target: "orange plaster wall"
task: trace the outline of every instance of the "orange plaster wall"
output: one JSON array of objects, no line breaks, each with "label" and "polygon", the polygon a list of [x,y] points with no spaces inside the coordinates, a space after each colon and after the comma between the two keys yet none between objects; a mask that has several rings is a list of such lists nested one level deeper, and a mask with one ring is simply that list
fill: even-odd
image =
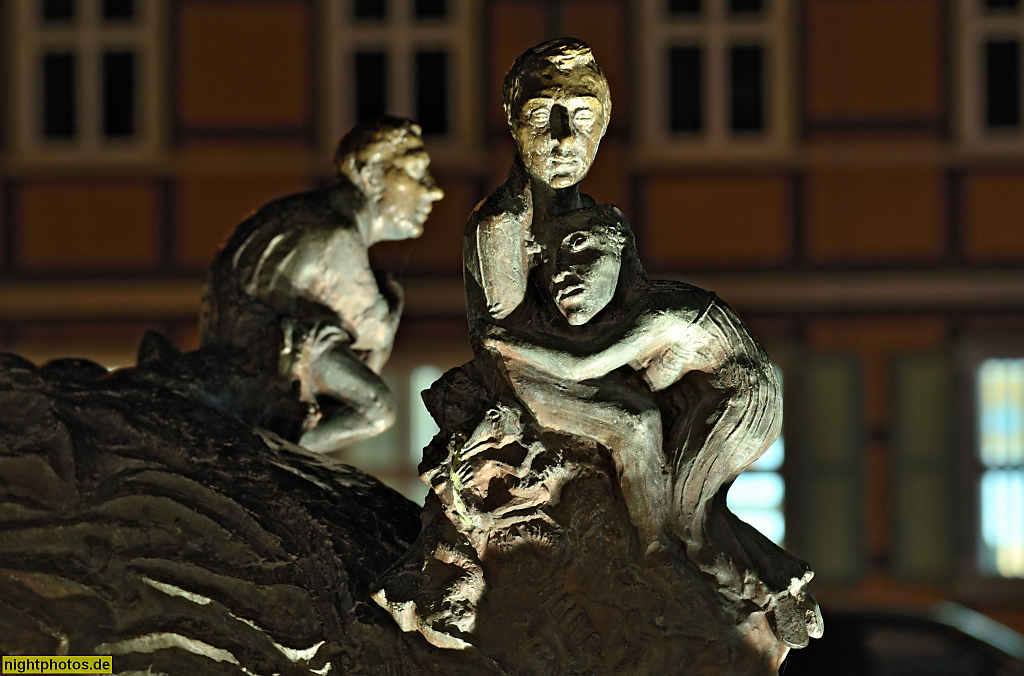
[{"label": "orange plaster wall", "polygon": [[981,262],[1024,262],[1024,172],[985,172],[965,176],[963,199],[965,253],[970,260]]},{"label": "orange plaster wall", "polygon": [[468,181],[454,176],[434,175],[445,192],[445,197],[435,204],[424,228],[424,234],[418,239],[382,243],[370,249],[374,263],[394,271],[424,271],[460,275],[462,270],[462,240],[466,222],[472,210],[479,200],[479,191],[475,181]]},{"label": "orange plaster wall", "polygon": [[487,84],[484,91],[486,114],[492,128],[497,129],[507,128],[501,97],[502,87],[505,75],[515,59],[527,49],[544,41],[546,34],[547,14],[544,2],[536,0],[495,0],[491,5],[491,23],[488,30],[489,57]]},{"label": "orange plaster wall", "polygon": [[944,107],[944,17],[942,0],[808,0],[805,5],[805,17],[807,110],[812,121],[855,121],[889,119],[929,119],[941,117]]},{"label": "orange plaster wall", "polygon": [[21,266],[30,271],[93,270],[128,270],[144,268],[155,264],[158,259],[158,192],[152,184],[138,181],[72,182],[53,182],[28,183],[21,188],[18,200],[19,220],[16,257]]},{"label": "orange plaster wall", "polygon": [[613,105],[612,129],[625,129],[628,121],[629,81],[627,74],[627,59],[623,58],[628,52],[627,24],[625,13],[625,3],[615,0],[569,0],[565,6],[562,18],[562,34],[580,39],[590,46],[597,61],[609,82],[612,100],[617,106]]},{"label": "orange plaster wall", "polygon": [[879,166],[874,167],[832,168],[811,171],[807,181],[807,250],[816,263],[919,262],[939,260],[947,253],[945,183],[941,172],[933,168]]},{"label": "orange plaster wall", "polygon": [[311,181],[305,176],[289,174],[274,176],[204,176],[196,175],[184,177],[178,182],[176,191],[175,260],[187,268],[204,269],[210,264],[214,255],[240,223],[257,208],[277,198],[312,188]]},{"label": "orange plaster wall", "polygon": [[600,203],[614,203],[626,212],[627,219],[633,216],[628,213],[630,207],[629,186],[629,172],[623,169],[629,165],[629,149],[626,143],[619,138],[606,136],[601,143],[596,157],[587,176],[580,184],[580,189]]},{"label": "orange plaster wall", "polygon": [[644,193],[645,222],[643,226],[642,259],[650,268],[726,266],[767,266],[782,263],[790,254],[791,199],[788,180],[782,176],[651,178]]},{"label": "orange plaster wall", "polygon": [[266,0],[262,2],[204,2],[200,0],[186,0],[178,3],[178,113],[180,121],[187,126],[238,127],[262,128],[273,127],[294,127],[308,124],[311,118],[310,101],[312,65],[310,61],[311,20],[309,3],[295,0]]}]

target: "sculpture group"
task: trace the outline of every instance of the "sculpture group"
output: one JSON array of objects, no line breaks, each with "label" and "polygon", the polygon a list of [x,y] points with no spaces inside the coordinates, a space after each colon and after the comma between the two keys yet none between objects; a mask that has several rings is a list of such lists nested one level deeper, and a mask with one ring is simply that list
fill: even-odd
[{"label": "sculpture group", "polygon": [[[724,499],[729,485],[780,434],[782,397],[774,368],[736,314],[712,293],[682,283],[649,280],[640,263],[630,225],[618,207],[598,204],[579,191],[612,114],[609,86],[587,45],[569,38],[539,44],[516,60],[504,81],[504,106],[517,151],[507,178],[471,213],[464,239],[464,271],[473,362],[448,372],[423,396],[441,431],[427,447],[419,470],[430,488],[419,529],[408,503],[372,480],[291,445],[322,453],[380,433],[395,420],[394,401],[378,376],[391,350],[401,310],[401,287],[370,267],[365,250],[377,241],[419,236],[433,201],[440,198],[417,125],[391,118],[358,127],[339,144],[334,186],[274,201],[242,224],[212,265],[203,302],[202,349],[183,355],[155,333],[143,341],[138,368],[108,377],[81,363],[55,363],[39,370],[10,356],[0,376],[1,393],[23,412],[0,428],[0,441],[19,435],[35,440],[0,451],[0,477],[37,465],[77,486],[72,508],[64,491],[0,489],[7,506],[80,515],[80,523],[95,523],[97,511],[66,465],[84,460],[48,450],[86,434],[104,499],[132,493],[126,467],[148,463],[175,504],[197,516],[195,537],[213,539],[232,508],[256,519],[224,552],[191,557],[152,544],[166,526],[144,499],[117,518],[139,523],[104,553],[103,571],[116,564],[138,575],[133,591],[93,612],[112,618],[144,593],[196,606],[155,612],[145,635],[111,620],[107,632],[59,629],[65,596],[53,591],[106,578],[41,551],[68,549],[69,531],[33,511],[30,535],[26,516],[13,508],[0,512],[0,591],[15,592],[18,636],[55,625],[69,647],[122,654],[134,667],[170,671],[198,656],[220,668],[265,668],[283,655],[295,673],[343,673],[650,674],[775,674],[790,649],[822,634],[821,616],[809,588],[811,570],[729,512]],[[231,620],[256,612],[239,589],[270,584],[293,590],[258,610],[265,621],[236,628]],[[243,465],[247,490],[189,465],[191,454]],[[100,424],[69,421],[88,402],[104,409]],[[211,426],[228,418],[196,452],[197,419]],[[203,622],[172,620],[212,606],[224,612]],[[153,393],[147,402],[124,403],[127,391]],[[146,434],[159,438],[158,451],[147,451]],[[250,487],[259,485],[267,503],[256,503]],[[76,385],[65,392],[58,383],[70,373]],[[265,640],[247,636],[258,623]]]}]

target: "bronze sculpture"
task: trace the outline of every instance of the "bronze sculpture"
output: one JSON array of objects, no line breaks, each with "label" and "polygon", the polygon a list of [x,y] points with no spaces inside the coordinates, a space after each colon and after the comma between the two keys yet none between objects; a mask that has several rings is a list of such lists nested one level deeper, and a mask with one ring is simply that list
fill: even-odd
[{"label": "bronze sculpture", "polygon": [[[487,599],[507,568],[517,567],[515,549],[540,549],[568,570],[589,560],[585,550],[598,546],[552,512],[566,500],[562,492],[593,470],[615,485],[590,490],[619,492],[637,542],[607,554],[622,567],[650,579],[650,567],[666,566],[682,575],[670,583],[670,594],[696,597],[710,589],[743,629],[730,639],[727,631],[714,639],[724,645],[755,642],[753,661],[779,664],[788,647],[800,647],[822,632],[821,615],[807,585],[814,573],[733,515],[724,504],[728,484],[777,438],[781,423],[780,390],[771,362],[732,310],[711,293],[680,283],[650,281],[640,265],[626,218],[612,205],[597,207],[576,188],[593,161],[610,112],[607,84],[586,44],[562,38],[538,46],[518,58],[505,80],[505,108],[518,151],[508,178],[472,213],[465,235],[467,306],[476,361],[446,375],[427,398],[443,434],[426,451],[421,468],[437,499],[428,499],[426,533],[375,597],[409,631],[418,631],[438,646],[502,651],[505,646],[488,644],[485,612],[503,615],[501,603]],[[660,665],[665,655],[654,649],[633,655]],[[700,635],[691,618],[673,629],[684,634]],[[611,469],[594,457],[593,444],[613,461]],[[585,584],[581,595],[593,600],[603,593]],[[567,584],[562,574],[544,575],[556,587]],[[718,621],[697,613],[698,623]]]},{"label": "bronze sculpture", "polygon": [[285,197],[266,205],[241,224],[211,266],[205,288],[200,328],[203,347],[227,347],[267,364],[267,388],[287,391],[296,383],[299,400],[307,406],[302,421],[246,420],[252,424],[270,428],[313,451],[328,452],[379,434],[395,423],[394,397],[378,376],[391,352],[402,308],[402,288],[389,274],[371,269],[366,250],[377,242],[419,237],[434,202],[444,195],[429,173],[429,160],[418,125],[407,120],[383,118],[358,125],[340,141],[335,157],[336,182],[327,188]]},{"label": "bronze sculpture", "polygon": [[503,94],[506,117],[518,149],[507,179],[474,210],[466,229],[464,241],[464,268],[471,342],[476,352],[488,325],[504,320],[515,322],[511,314],[519,308],[525,296],[529,271],[537,265],[540,249],[534,238],[534,223],[543,223],[548,217],[596,204],[590,197],[580,193],[577,186],[589,170],[610,119],[611,103],[608,85],[589,49],[580,43],[569,46],[547,43],[550,47],[530,49],[516,60],[505,79]]},{"label": "bronze sculpture", "polygon": [[[821,618],[809,589],[810,570],[731,514],[724,503],[729,482],[778,435],[780,395],[772,364],[734,312],[713,294],[684,284],[647,279],[623,212],[579,194],[577,186],[593,162],[612,107],[607,84],[586,44],[563,38],[538,46],[517,59],[505,83],[505,107],[518,151],[508,178],[473,212],[466,229],[464,260],[473,362],[445,374],[424,396],[441,431],[424,451],[421,474],[431,487],[418,527],[416,507],[371,477],[291,444],[284,436],[322,450],[374,433],[392,415],[375,375],[389,353],[401,303],[398,288],[365,265],[365,248],[383,236],[415,236],[439,191],[432,184],[416,126],[393,120],[342,152],[337,186],[273,202],[241,226],[211,270],[202,349],[183,355],[155,334],[143,341],[138,367],[110,374],[92,363],[60,359],[40,369],[12,355],[0,360],[0,457],[0,649],[8,653],[114,653],[116,670],[128,673],[686,674],[744,676],[776,675],[788,651],[821,633]],[[384,180],[385,191],[364,191],[364,181]]]}]

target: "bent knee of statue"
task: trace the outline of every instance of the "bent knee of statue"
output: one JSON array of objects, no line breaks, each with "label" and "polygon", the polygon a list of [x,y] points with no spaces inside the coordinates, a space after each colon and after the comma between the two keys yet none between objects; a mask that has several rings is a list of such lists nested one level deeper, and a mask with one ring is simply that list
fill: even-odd
[{"label": "bent knee of statue", "polygon": [[341,390],[332,387],[325,391],[317,392],[310,406],[311,411],[306,430],[299,439],[299,444],[317,452],[331,452],[352,444],[377,436],[393,426],[397,418],[395,398],[383,382],[371,373],[372,377],[360,378],[357,387]]}]

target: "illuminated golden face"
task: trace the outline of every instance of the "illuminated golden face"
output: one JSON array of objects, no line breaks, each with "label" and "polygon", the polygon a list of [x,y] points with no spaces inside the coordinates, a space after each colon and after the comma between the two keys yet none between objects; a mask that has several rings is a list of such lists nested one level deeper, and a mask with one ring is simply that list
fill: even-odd
[{"label": "illuminated golden face", "polygon": [[596,93],[594,77],[582,69],[559,71],[552,65],[525,85],[511,120],[512,132],[526,167],[533,176],[554,188],[564,188],[577,184],[585,177],[593,162],[607,124],[607,112]]},{"label": "illuminated golden face", "polygon": [[396,240],[419,237],[423,232],[424,224],[432,209],[432,204],[443,197],[444,193],[434,180],[429,171],[430,159],[420,138],[409,136],[405,143],[396,147],[394,157],[387,162],[380,180],[381,190],[377,205],[380,221],[378,240]]}]

